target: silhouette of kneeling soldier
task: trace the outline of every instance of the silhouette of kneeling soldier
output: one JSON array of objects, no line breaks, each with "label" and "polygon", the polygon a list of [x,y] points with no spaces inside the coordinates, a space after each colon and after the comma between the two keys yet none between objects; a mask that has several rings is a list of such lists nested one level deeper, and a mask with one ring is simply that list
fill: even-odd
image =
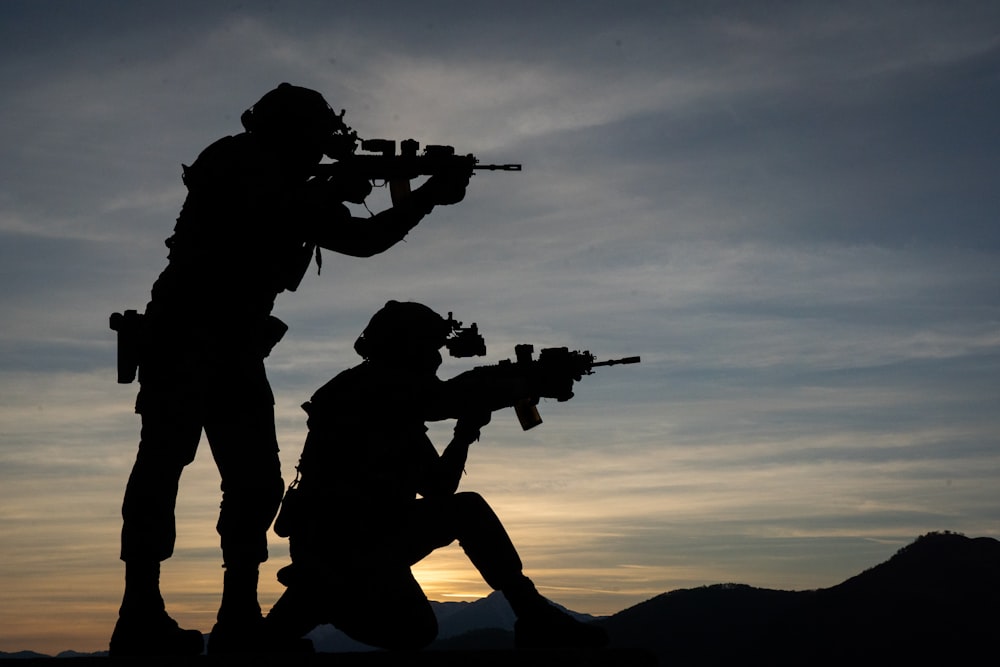
[{"label": "silhouette of kneeling soldier", "polygon": [[160,563],[172,555],[176,533],[174,510],[182,470],[193,460],[203,430],[222,478],[222,501],[218,524],[225,570],[221,603],[208,652],[243,651],[259,633],[263,620],[257,597],[258,565],[267,559],[267,533],[286,487],[281,475],[274,421],[273,397],[263,362],[286,328],[270,314],[278,293],[295,290],[319,248],[362,258],[381,253],[400,241],[434,206],[462,201],[472,169],[435,175],[391,207],[366,219],[354,218],[343,202],[362,203],[372,188],[366,178],[343,173],[336,178],[311,178],[324,153],[338,159],[353,151],[356,137],[318,92],[284,83],[263,96],[242,118],[246,132],[221,139],[206,148],[183,174],[188,193],[168,244],[168,264],[153,285],[151,298],[141,318],[138,369],[140,388],[135,407],[143,422],[138,452],[126,489],[122,509],[121,558],[125,563],[125,588],[118,620],[110,641],[110,655],[183,655],[203,652],[201,632],[181,629],[166,611],[159,584]]},{"label": "silhouette of kneeling soldier", "polygon": [[[279,571],[279,579],[287,588],[265,619],[266,631],[278,645],[301,637],[318,625],[331,623],[357,641],[388,649],[418,649],[435,640],[438,628],[432,608],[409,568],[433,551],[457,540],[486,582],[505,596],[516,616],[515,641],[518,647],[601,647],[608,642],[603,629],[577,621],[548,602],[523,572],[520,558],[497,515],[479,494],[457,491],[471,444],[479,439],[481,428],[490,422],[490,413],[530,396],[564,398],[571,396],[572,378],[517,377],[484,374],[477,368],[445,381],[435,376],[454,324],[420,303],[390,301],[374,316],[354,346],[364,362],[339,374],[317,391],[305,405],[309,429],[298,468],[299,478],[287,494],[274,529],[289,538],[292,564]],[[427,435],[426,421],[457,419],[453,437],[440,456]]]}]

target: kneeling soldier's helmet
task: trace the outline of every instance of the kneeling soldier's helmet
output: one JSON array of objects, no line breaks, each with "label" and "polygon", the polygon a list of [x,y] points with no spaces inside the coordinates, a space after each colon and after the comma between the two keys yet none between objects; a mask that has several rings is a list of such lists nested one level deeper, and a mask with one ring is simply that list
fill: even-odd
[{"label": "kneeling soldier's helmet", "polygon": [[447,320],[425,305],[414,302],[402,302],[391,300],[373,316],[362,334],[355,343],[354,348],[362,358],[369,359],[376,357],[394,357],[422,351],[437,351],[444,345],[453,328],[453,322]]}]

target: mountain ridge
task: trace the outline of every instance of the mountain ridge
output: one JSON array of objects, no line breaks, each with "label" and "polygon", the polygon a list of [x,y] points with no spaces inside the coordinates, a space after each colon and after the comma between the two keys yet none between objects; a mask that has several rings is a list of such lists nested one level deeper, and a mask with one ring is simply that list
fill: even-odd
[{"label": "mountain ridge", "polygon": [[1000,542],[992,538],[972,538],[946,531],[925,534],[886,561],[829,588],[800,591],[762,589],[740,584],[719,584],[664,593],[599,621],[609,632],[615,646],[640,646],[656,653],[662,662],[705,665],[756,664],[780,665],[901,664],[910,660],[923,664],[933,657],[954,664],[993,650],[993,639],[1000,620]]}]

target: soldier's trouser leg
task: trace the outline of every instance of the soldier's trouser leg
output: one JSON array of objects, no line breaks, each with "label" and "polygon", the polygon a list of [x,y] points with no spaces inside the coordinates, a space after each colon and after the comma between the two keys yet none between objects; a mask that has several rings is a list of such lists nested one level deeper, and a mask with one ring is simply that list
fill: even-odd
[{"label": "soldier's trouser leg", "polygon": [[335,585],[329,587],[321,585],[316,589],[322,593],[325,604],[322,608],[325,622],[331,623],[354,640],[388,650],[418,650],[427,646],[438,636],[438,626],[434,612],[425,594],[407,566],[401,563],[378,563],[376,557],[375,562],[357,565],[346,577],[339,575]]},{"label": "soldier's trouser leg", "polygon": [[261,618],[257,597],[258,565],[267,559],[267,531],[278,509],[284,489],[280,468],[272,404],[263,404],[258,398],[257,405],[238,405],[214,410],[205,423],[205,430],[213,456],[221,475],[222,502],[217,527],[221,542],[225,571],[222,602],[218,620],[242,622]]},{"label": "soldier's trouser leg", "polygon": [[201,432],[200,423],[193,414],[175,408],[147,406],[143,413],[139,450],[127,485],[122,508],[121,558],[125,561],[125,590],[118,620],[110,642],[110,655],[196,655],[202,651],[202,634],[196,630],[183,630],[167,615],[159,588],[160,562],[172,556],[176,532],[174,510],[179,480],[184,467],[193,460]]},{"label": "soldier's trouser leg", "polygon": [[497,590],[501,590],[522,578],[522,562],[502,523],[488,503],[478,493],[462,492],[447,497],[434,499],[423,499],[416,501],[407,539],[411,551],[408,555],[410,563],[416,563],[435,549],[445,546],[457,540],[470,560],[490,586]]},{"label": "soldier's trouser leg", "polygon": [[486,501],[478,494],[464,491],[445,498],[416,501],[409,541],[415,550],[410,555],[410,562],[415,563],[435,549],[446,545],[457,539],[470,560],[491,587],[502,592],[518,617],[528,616],[549,608],[548,603],[537,591],[533,583],[522,571],[522,562],[500,519]]},{"label": "soldier's trouser leg", "polygon": [[524,648],[585,647],[597,648],[607,644],[609,638],[603,629],[582,623],[554,607],[539,593],[530,579],[523,574],[520,559],[499,519],[483,498],[473,493],[462,493],[446,498],[417,502],[414,526],[422,525],[429,538],[424,547],[434,544],[441,546],[448,543],[449,536],[458,539],[463,549],[491,587],[502,592],[518,619],[515,625],[515,645]]},{"label": "soldier's trouser leg", "polygon": [[325,557],[323,548],[313,552],[300,547],[295,537],[291,541],[292,554],[298,568],[296,578],[288,582],[288,589],[268,615],[268,623],[288,637],[308,631],[318,623],[331,622],[352,638],[370,645],[399,650],[418,649],[430,643],[437,635],[437,623],[431,607],[409,567],[436,549],[458,540],[474,565],[493,588],[506,591],[530,582],[521,572],[521,560],[499,519],[482,497],[474,493],[461,493],[441,498],[415,501],[400,541],[392,540],[382,548],[369,552],[360,545],[357,559],[347,557],[337,561],[337,547],[332,545]]},{"label": "soldier's trouser leg", "polygon": [[213,456],[221,475],[222,500],[217,529],[220,536],[224,563],[228,566],[256,565],[267,560],[267,532],[277,512],[284,490],[274,420],[273,405],[260,405],[254,406],[238,406],[213,411],[205,423],[205,430]]},{"label": "soldier's trouser leg", "polygon": [[201,433],[201,424],[196,415],[167,407],[150,407],[143,412],[141,435],[138,453],[126,487],[122,510],[121,560],[127,561],[159,562],[172,556],[176,533],[174,512],[179,480],[184,467],[194,459]]},{"label": "soldier's trouser leg", "polygon": [[[335,549],[331,551],[320,550],[298,558],[293,566],[279,573],[279,578],[288,588],[270,610],[265,621],[265,629],[277,639],[285,641],[303,636],[319,624],[331,623],[355,641],[390,650],[417,650],[430,644],[437,636],[438,626],[432,607],[407,565],[398,559],[398,553],[371,552],[363,551],[347,558]],[[290,577],[281,575],[287,570],[292,570]],[[294,554],[296,539],[293,535],[292,544]]]}]

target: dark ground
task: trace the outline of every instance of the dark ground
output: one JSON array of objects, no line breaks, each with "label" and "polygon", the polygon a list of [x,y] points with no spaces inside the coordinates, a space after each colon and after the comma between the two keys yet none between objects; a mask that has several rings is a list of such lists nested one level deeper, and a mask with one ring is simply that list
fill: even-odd
[{"label": "dark ground", "polygon": [[97,657],[6,659],[0,661],[1,667],[152,667],[238,667],[244,665],[267,667],[546,667],[557,666],[592,667],[654,667],[658,664],[652,653],[636,650],[608,649],[604,650],[562,650],[542,651],[508,650],[486,651],[430,651],[408,652],[322,653],[311,655],[269,655],[249,654],[240,656],[218,657],[203,656],[178,658],[161,657],[151,658],[119,658]]}]

